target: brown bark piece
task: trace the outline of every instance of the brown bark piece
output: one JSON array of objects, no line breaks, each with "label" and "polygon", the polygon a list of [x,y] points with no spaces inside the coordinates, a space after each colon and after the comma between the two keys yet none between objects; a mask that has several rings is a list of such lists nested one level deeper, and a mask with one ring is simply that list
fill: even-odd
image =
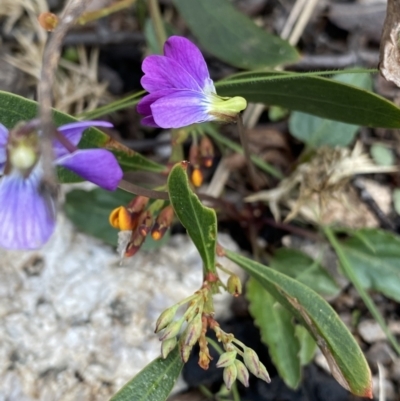
[{"label": "brown bark piece", "polygon": [[400,87],[400,0],[388,0],[386,17],[381,40],[380,51],[380,61],[379,68],[382,75],[389,81]]}]

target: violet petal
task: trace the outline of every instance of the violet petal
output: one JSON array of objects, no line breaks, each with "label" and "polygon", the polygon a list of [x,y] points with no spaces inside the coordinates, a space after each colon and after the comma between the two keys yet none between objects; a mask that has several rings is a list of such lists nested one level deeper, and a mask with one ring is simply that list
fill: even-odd
[{"label": "violet petal", "polygon": [[143,97],[140,101],[137,106],[137,110],[139,114],[146,116],[150,116],[152,112],[150,107],[153,102],[164,96],[174,93],[177,89],[165,89],[163,90],[157,91],[147,95]]},{"label": "violet petal", "polygon": [[160,127],[155,121],[152,115],[145,117],[141,120],[141,123],[142,125],[156,128],[160,128]]},{"label": "violet petal", "polygon": [[[59,132],[63,134],[74,146],[77,146],[81,138],[83,133],[87,128],[94,127],[110,127],[114,126],[110,123],[105,121],[83,121],[79,122],[76,122],[63,125],[57,128]],[[70,153],[59,141],[55,140],[53,142],[53,147],[56,159]]]},{"label": "violet petal", "polygon": [[208,88],[211,84],[214,92],[216,92],[212,81],[210,78],[208,68],[204,58],[199,49],[189,40],[183,37],[177,36],[172,36],[164,43],[164,53],[166,57],[173,59],[176,61],[194,78],[201,88]]},{"label": "violet petal", "polygon": [[123,173],[114,155],[110,151],[103,149],[87,149],[83,150],[78,150],[63,157],[57,160],[56,159],[56,164],[64,167],[74,172],[86,180],[92,182],[101,187],[108,190],[115,190],[123,176]]},{"label": "violet petal", "polygon": [[144,89],[150,93],[165,89],[187,89],[202,92],[202,86],[177,62],[173,59],[158,55],[153,55],[145,58],[142,64],[142,69],[145,74],[142,78],[141,83]]},{"label": "violet petal", "polygon": [[2,174],[6,160],[6,146],[8,138],[8,131],[6,127],[0,123],[0,174]]},{"label": "violet petal", "polygon": [[151,107],[155,123],[162,128],[180,128],[195,123],[215,120],[216,118],[208,113],[208,105],[209,101],[207,95],[192,91],[178,91],[168,96],[166,96],[154,102]]},{"label": "violet petal", "polygon": [[29,176],[25,178],[17,171],[3,177],[0,182],[0,247],[11,249],[35,249],[40,247],[47,242],[54,230],[55,224],[55,205],[53,199],[40,193],[39,187],[42,174],[41,167],[36,166]]}]

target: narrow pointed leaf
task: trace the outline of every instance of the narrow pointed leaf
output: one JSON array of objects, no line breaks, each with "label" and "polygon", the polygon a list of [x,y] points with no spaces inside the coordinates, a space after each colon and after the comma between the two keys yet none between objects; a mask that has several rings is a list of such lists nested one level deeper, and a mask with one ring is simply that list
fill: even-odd
[{"label": "narrow pointed leaf", "polygon": [[400,128],[400,109],[391,102],[382,97],[371,92],[357,87],[318,76],[314,73],[260,72],[256,73],[244,73],[233,76],[216,84],[218,94],[222,96],[234,96],[239,95],[244,97],[250,102],[261,103],[278,106],[307,113],[324,118],[362,126],[392,128]]},{"label": "narrow pointed leaf", "polygon": [[[161,172],[165,170],[165,167],[148,159],[131,149],[130,149],[119,143],[98,129],[94,128],[88,128],[84,133],[78,147],[83,149],[86,148],[103,148],[108,149],[113,152],[122,168],[126,171],[138,170],[156,172]],[[18,122],[32,119],[37,116],[38,108],[38,103],[7,92],[0,91],[0,122],[10,129],[15,126]],[[56,126],[79,121],[71,116],[55,110],[53,114],[54,122]],[[59,170],[59,178],[61,182],[78,182],[83,180],[73,173],[61,168]]]},{"label": "narrow pointed leaf", "polygon": [[321,297],[309,288],[295,280],[283,274],[231,251],[226,250],[226,256],[244,269],[268,291],[273,297],[290,311],[307,329],[316,341],[328,362],[332,373],[335,378],[342,386],[356,395],[372,398],[371,372],[362,352],[354,338],[329,304]]},{"label": "narrow pointed leaf", "polygon": [[177,346],[168,356],[166,359],[158,358],[148,365],[110,399],[110,401],[162,401],[166,400],[172,389],[183,367],[178,348]]},{"label": "narrow pointed leaf", "polygon": [[168,190],[171,203],[177,216],[182,224],[186,229],[188,233],[199,252],[207,271],[215,271],[215,259],[217,232],[217,222],[216,215],[214,210],[203,205],[190,188],[186,171],[186,164],[178,163],[171,170],[168,180]]},{"label": "narrow pointed leaf", "polygon": [[269,353],[276,368],[277,368],[279,375],[289,387],[294,389],[298,387],[301,377],[301,368],[299,356],[300,350],[300,344],[298,339],[295,334],[295,327],[292,321],[293,315],[279,304],[272,295],[265,290],[261,284],[257,282],[254,278],[250,278],[247,284],[246,290],[246,296],[249,301],[249,310],[261,332],[261,339],[268,347]]},{"label": "narrow pointed leaf", "polygon": [[235,9],[231,2],[227,0],[174,0],[175,5],[193,33],[197,38],[203,48],[218,58],[234,66],[244,69],[257,69],[295,62],[299,58],[299,54],[289,43],[257,26],[252,20]]}]

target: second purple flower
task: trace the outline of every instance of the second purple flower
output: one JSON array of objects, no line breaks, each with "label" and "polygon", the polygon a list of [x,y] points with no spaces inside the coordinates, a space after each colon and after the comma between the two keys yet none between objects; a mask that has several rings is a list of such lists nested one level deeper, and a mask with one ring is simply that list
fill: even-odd
[{"label": "second purple flower", "polygon": [[239,112],[246,108],[246,100],[241,97],[225,98],[218,96],[213,82],[210,77],[206,63],[200,51],[194,44],[184,37],[172,36],[164,43],[164,56],[154,55],[146,57],[142,65],[142,69],[145,74],[141,80],[142,87],[150,93],[139,102],[137,108],[138,112],[144,116],[142,124],[150,126],[165,128],[178,128],[192,124],[210,121],[233,121]]},{"label": "second purple flower", "polygon": [[[3,176],[0,181],[0,247],[11,249],[34,249],[38,248],[48,241],[55,228],[55,222],[56,206],[52,197],[44,191],[42,186],[43,170],[38,149],[39,135],[35,132],[13,138],[4,126],[0,123],[0,172]],[[71,153],[58,141],[54,139],[53,148],[55,158],[54,164],[65,168],[94,183],[107,190],[115,190],[123,174],[114,155],[110,151],[103,149],[91,149],[77,150]],[[85,129],[94,126],[110,127],[112,124],[100,121],[85,121],[63,125],[57,129],[72,145],[77,146]]]}]

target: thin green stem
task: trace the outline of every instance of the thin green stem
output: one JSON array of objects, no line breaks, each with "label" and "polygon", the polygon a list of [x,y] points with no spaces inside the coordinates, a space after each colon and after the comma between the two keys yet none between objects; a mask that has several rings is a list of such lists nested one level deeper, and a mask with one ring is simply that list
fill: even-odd
[{"label": "thin green stem", "polygon": [[363,300],[365,304],[374,318],[378,323],[386,335],[396,352],[400,355],[400,346],[395,338],[390,331],[383,317],[376,306],[366,290],[363,287],[354,271],[352,266],[345,254],[340,244],[331,228],[328,225],[323,228],[324,233],[338,257],[342,267],[345,273]]},{"label": "thin green stem", "polygon": [[218,268],[224,272],[229,275],[233,275],[234,273],[223,266],[219,263],[217,263],[216,266]]},{"label": "thin green stem", "polygon": [[160,50],[162,50],[167,37],[165,30],[164,24],[159,6],[158,0],[148,0],[148,6],[151,19],[152,19],[153,25]]},{"label": "thin green stem", "polygon": [[102,106],[90,111],[84,112],[77,116],[80,119],[84,118],[87,119],[94,119],[113,112],[135,105],[139,102],[142,95],[145,94],[145,91],[141,91],[110,103],[104,106]]},{"label": "thin green stem", "polygon": [[209,337],[206,337],[207,342],[221,355],[222,354],[225,352],[221,346],[214,340]]},{"label": "thin green stem", "polygon": [[[246,72],[235,74],[216,82],[215,85],[216,87],[229,86],[233,84],[232,80],[236,84],[244,83],[248,83],[250,79],[252,83],[276,80],[299,79],[310,77],[319,77],[347,74],[374,73],[380,72],[376,69],[352,69],[350,70],[344,70],[316,71],[303,73],[293,72],[262,71]],[[268,76],[257,76],[257,74],[263,73],[268,72],[272,75]]]},{"label": "thin green stem", "polygon": [[258,191],[259,189],[257,182],[256,172],[251,156],[248,139],[247,139],[243,122],[242,116],[238,113],[237,120],[237,126],[242,147],[249,173],[250,182],[252,186],[254,191]]},{"label": "thin green stem", "polygon": [[236,382],[234,382],[231,389],[233,398],[234,401],[239,401],[241,400],[237,386]]},{"label": "thin green stem", "polygon": [[[230,140],[221,134],[210,125],[204,128],[208,135],[214,139],[214,140],[238,153],[242,154],[245,152],[240,145]],[[254,164],[262,170],[278,179],[283,179],[284,175],[278,170],[272,166],[265,162],[257,156],[251,155],[250,157]]]}]

